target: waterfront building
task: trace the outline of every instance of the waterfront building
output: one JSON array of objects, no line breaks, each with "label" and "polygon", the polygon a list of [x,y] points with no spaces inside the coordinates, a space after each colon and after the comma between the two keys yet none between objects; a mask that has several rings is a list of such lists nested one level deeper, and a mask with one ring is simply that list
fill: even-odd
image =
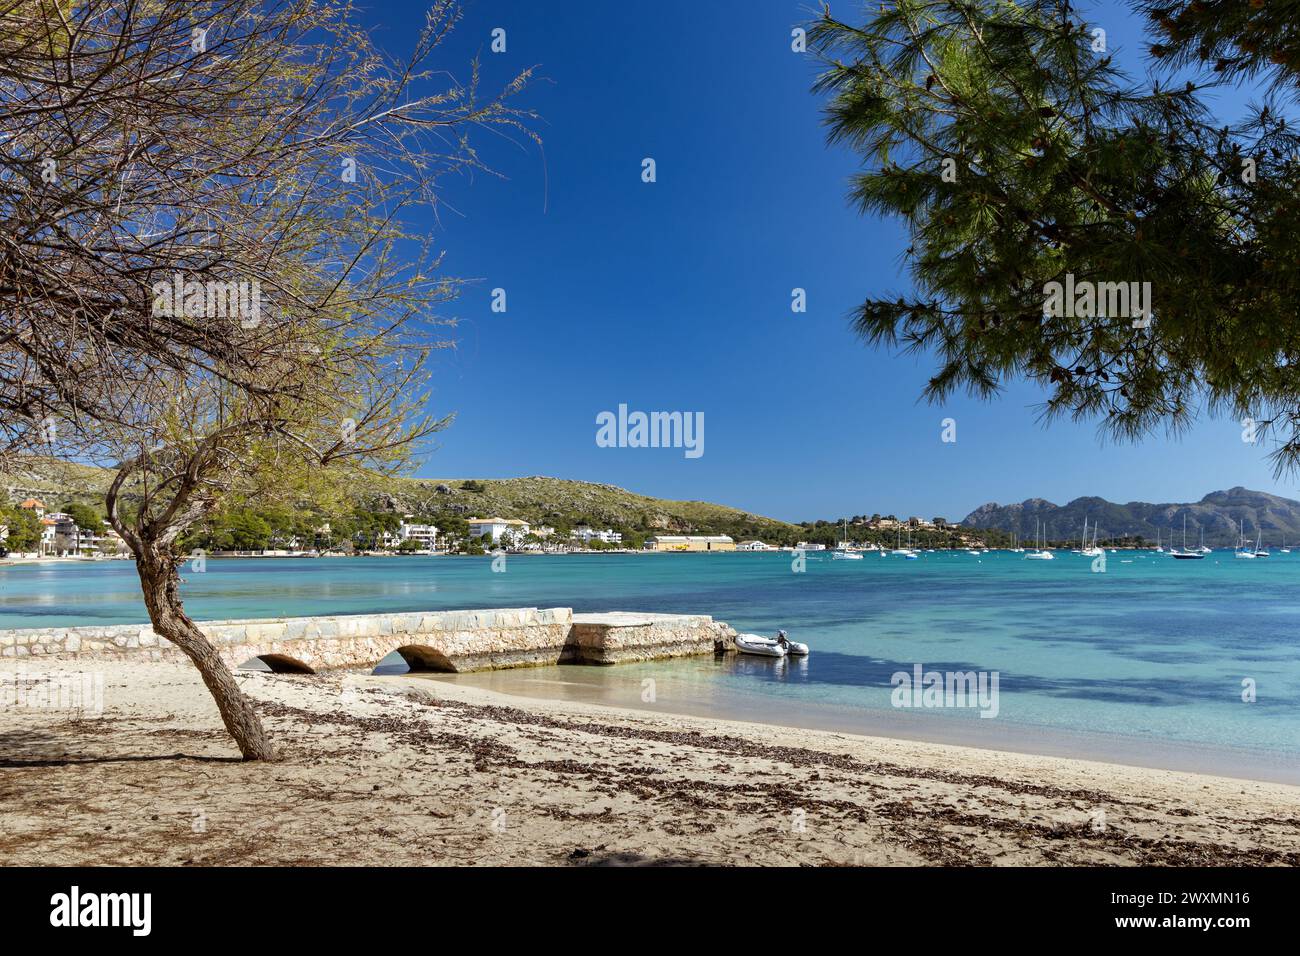
[{"label": "waterfront building", "polygon": [[727,535],[663,535],[646,539],[646,550],[673,552],[736,551],[735,541]]},{"label": "waterfront building", "polygon": [[503,534],[521,539],[529,533],[530,527],[528,522],[517,519],[506,519],[498,517],[489,518],[468,518],[469,531],[470,537],[489,537],[494,544],[498,542]]}]

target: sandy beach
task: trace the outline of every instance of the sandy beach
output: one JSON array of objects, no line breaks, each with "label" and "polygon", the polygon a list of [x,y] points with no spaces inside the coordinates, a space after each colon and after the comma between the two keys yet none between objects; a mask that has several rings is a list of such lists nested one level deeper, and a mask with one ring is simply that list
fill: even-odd
[{"label": "sandy beach", "polygon": [[256,702],[281,752],[279,763],[244,764],[225,732],[196,671],[180,664],[104,664],[103,713],[95,717],[66,710],[0,708],[0,858],[10,865],[421,865],[602,865],[693,864],[825,865],[1300,865],[1300,787],[1098,763],[511,697],[474,687],[340,672],[304,676],[241,672],[239,680]]}]

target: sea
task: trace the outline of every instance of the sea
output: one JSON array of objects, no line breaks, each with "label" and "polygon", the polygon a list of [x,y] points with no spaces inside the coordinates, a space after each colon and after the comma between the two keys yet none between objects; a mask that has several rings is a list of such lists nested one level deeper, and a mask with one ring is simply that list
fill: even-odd
[{"label": "sea", "polygon": [[[732,655],[596,667],[560,666],[460,675],[429,675],[429,679],[486,687],[518,696],[582,701],[847,733],[876,735],[1300,783],[1300,552],[1244,561],[1221,549],[1193,562],[1150,551],[1107,551],[1104,561],[1060,550],[1053,561],[1032,561],[1015,552],[923,551],[916,560],[867,552],[862,560],[832,560],[830,553],[638,554],[511,555],[494,570],[492,557],[424,556],[349,558],[207,558],[205,569],[183,568],[185,609],[197,621],[469,608],[540,607],[709,614],[743,632],[772,636],[779,628],[812,648],[808,657],[777,659]],[[124,560],[0,566],[0,629],[146,622],[134,566]],[[405,668],[386,658],[378,673],[392,676]]]}]

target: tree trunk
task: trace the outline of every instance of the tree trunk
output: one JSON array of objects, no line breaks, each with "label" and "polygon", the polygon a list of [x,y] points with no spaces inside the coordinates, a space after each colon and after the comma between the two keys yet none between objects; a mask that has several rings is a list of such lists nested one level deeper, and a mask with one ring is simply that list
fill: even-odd
[{"label": "tree trunk", "polygon": [[245,760],[274,760],[275,756],[270,740],[250,701],[241,691],[230,670],[222,660],[214,646],[184,612],[179,592],[180,576],[176,561],[166,548],[158,548],[145,542],[136,556],[136,564],[152,626],[157,633],[180,648],[196,666],[217,705],[226,728],[238,745]]}]

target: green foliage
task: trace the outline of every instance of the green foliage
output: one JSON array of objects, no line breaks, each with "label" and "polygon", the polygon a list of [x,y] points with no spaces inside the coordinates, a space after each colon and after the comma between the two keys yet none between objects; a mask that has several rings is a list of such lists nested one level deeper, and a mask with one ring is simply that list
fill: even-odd
[{"label": "green foliage", "polygon": [[[909,228],[912,293],[871,295],[855,313],[855,329],[869,342],[933,353],[940,364],[924,393],[938,401],[961,389],[990,398],[1009,380],[1025,376],[1046,389],[1045,418],[1098,419],[1112,437],[1134,439],[1157,429],[1186,427],[1202,403],[1280,432],[1274,460],[1280,471],[1300,460],[1300,382],[1293,371],[1300,358],[1300,139],[1277,109],[1260,104],[1238,125],[1226,125],[1210,115],[1208,92],[1228,79],[1272,69],[1277,88],[1295,93],[1297,68],[1293,5],[1213,2],[1145,4],[1165,39],[1150,49],[1158,72],[1150,85],[1138,85],[1119,72],[1089,25],[1066,0],[902,0],[868,7],[868,21],[852,25],[824,15],[809,34],[828,66],[815,89],[829,96],[826,117],[832,139],[861,153],[867,167],[853,179],[850,198],[862,211],[899,219]],[[1046,315],[1047,286],[1069,275],[1078,283],[1151,283],[1152,323],[1137,328],[1128,314]],[[1175,82],[1159,73],[1165,63],[1192,69],[1195,80]]]},{"label": "green foliage", "polygon": [[30,552],[36,550],[42,533],[42,525],[33,511],[16,507],[0,507],[0,523],[8,527],[8,536],[3,543],[11,552]]},{"label": "green foliage", "polygon": [[440,529],[440,533],[459,538],[469,537],[469,524],[465,518],[451,515],[438,515],[430,519],[430,523],[434,524]]},{"label": "green foliage", "polygon": [[[832,521],[820,520],[803,524],[794,539],[771,543],[794,545],[800,541],[833,547],[841,543],[845,536],[844,518]],[[864,520],[862,523],[848,523],[847,536],[850,541],[861,544],[869,543],[892,548],[901,540],[904,545],[908,542],[909,528],[903,527],[900,532],[897,528],[871,528]],[[967,541],[960,530],[918,527],[910,531],[912,546],[943,549],[967,546]],[[1006,535],[1006,542],[995,543],[995,539],[981,531],[976,537],[991,547],[1009,543],[1010,535]]]},{"label": "green foliage", "polygon": [[1300,71],[1300,33],[1296,29],[1298,11],[1294,3],[1258,0],[1143,0],[1138,6],[1149,19],[1159,38],[1150,48],[1151,56],[1166,65],[1187,68],[1207,68],[1225,78],[1256,78],[1263,73],[1271,78],[1273,92],[1294,96]]},{"label": "green foliage", "polygon": [[[268,502],[235,495],[197,529],[219,528],[225,515],[242,508],[259,515],[271,527],[271,547],[283,547],[295,535],[303,546],[347,551],[355,540],[357,547],[372,549],[377,531],[395,530],[403,514],[412,514],[414,522],[435,524],[441,535],[462,540],[468,536],[467,515],[515,517],[556,528],[551,541],[566,541],[572,528],[579,523],[622,531],[625,547],[640,549],[646,537],[661,534],[728,534],[736,540],[758,539],[775,544],[793,544],[805,534],[801,527],[710,502],[657,499],[610,485],[543,477],[503,479],[486,482],[467,481],[483,490],[463,491],[460,480],[407,478],[364,471],[351,480],[304,486],[296,500],[279,496]],[[58,477],[63,464],[45,459],[33,459],[33,466],[51,485],[77,491],[88,499],[101,498],[110,474],[100,469],[80,468],[66,479]],[[134,517],[136,502],[129,489],[120,505],[124,514]],[[182,540],[182,553],[205,545],[192,543],[201,536],[193,531]],[[332,535],[315,534],[328,521]]]},{"label": "green foliage", "polygon": [[89,506],[78,503],[68,503],[61,509],[69,516],[81,531],[97,534],[103,529],[102,518],[99,512]]},{"label": "green foliage", "polygon": [[212,551],[245,550],[265,550],[271,546],[273,532],[272,523],[252,508],[237,508],[221,512],[211,517],[202,531],[187,542],[190,546]]}]

